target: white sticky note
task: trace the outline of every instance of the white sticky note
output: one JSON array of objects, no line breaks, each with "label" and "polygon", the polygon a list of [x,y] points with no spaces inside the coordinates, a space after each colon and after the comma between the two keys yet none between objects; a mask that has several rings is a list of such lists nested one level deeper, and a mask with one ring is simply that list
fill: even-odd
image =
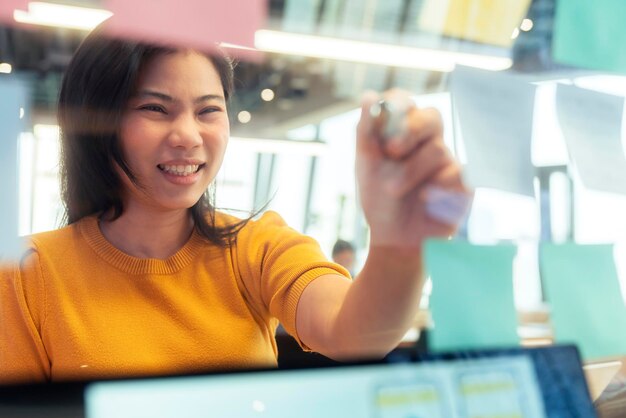
[{"label": "white sticky note", "polygon": [[556,93],[556,108],[558,120],[572,160],[585,187],[601,191],[626,194],[626,159],[622,145],[621,128],[624,109],[624,98],[568,85],[559,84]]},{"label": "white sticky note", "polygon": [[456,134],[462,138],[462,145],[467,162],[464,171],[465,179],[470,186],[492,188],[530,196],[534,196],[534,169],[531,162],[531,143],[535,86],[509,75],[457,66],[451,77],[451,91],[454,111],[456,116]]}]

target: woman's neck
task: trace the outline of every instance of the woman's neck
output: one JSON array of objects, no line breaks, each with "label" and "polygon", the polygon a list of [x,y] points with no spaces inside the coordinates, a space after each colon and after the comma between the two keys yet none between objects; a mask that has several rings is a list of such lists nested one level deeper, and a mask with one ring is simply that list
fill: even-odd
[{"label": "woman's neck", "polygon": [[191,235],[194,225],[190,211],[186,209],[174,211],[148,211],[126,206],[124,212],[120,217],[112,221],[106,220],[108,216],[103,216],[100,222],[100,228],[105,238],[115,247],[129,255],[139,258],[167,259],[173,255],[185,245]]}]

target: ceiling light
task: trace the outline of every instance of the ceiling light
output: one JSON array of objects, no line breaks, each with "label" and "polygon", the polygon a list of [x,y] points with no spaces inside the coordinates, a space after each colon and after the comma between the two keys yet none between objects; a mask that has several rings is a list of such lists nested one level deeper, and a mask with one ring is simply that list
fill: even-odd
[{"label": "ceiling light", "polygon": [[372,43],[335,38],[323,37],[267,30],[260,30],[255,33],[255,45],[257,49],[267,52],[280,53],[355,62],[385,65],[396,67],[417,68],[435,71],[452,72],[456,64],[490,70],[504,70],[511,67],[513,61],[509,58],[431,49],[419,48],[388,44]]},{"label": "ceiling light", "polygon": [[261,95],[262,100],[269,102],[270,101],[274,99],[275,95],[274,91],[266,88],[267,89],[262,90]]},{"label": "ceiling light", "polygon": [[250,47],[231,43],[224,42],[220,42],[219,45],[220,47],[224,48],[240,50],[253,51],[258,51],[254,48]]},{"label": "ceiling light", "polygon": [[237,116],[240,123],[245,124],[251,121],[251,116],[250,112],[243,110],[245,111],[240,111]]},{"label": "ceiling light", "polygon": [[112,16],[112,13],[106,10],[40,2],[30,2],[28,5],[28,11],[18,10],[14,10],[13,18],[16,22],[46,26],[63,27],[72,29],[89,30],[94,28],[103,21]]},{"label": "ceiling light", "polygon": [[511,39],[515,39],[519,36],[520,32],[518,28],[514,28],[511,36]]},{"label": "ceiling light", "polygon": [[4,73],[9,74],[12,72],[12,68],[11,64],[3,62],[1,63],[0,64],[0,73]]},{"label": "ceiling light", "polygon": [[533,27],[533,21],[530,19],[524,18],[520,26],[520,29],[523,31],[530,31]]}]

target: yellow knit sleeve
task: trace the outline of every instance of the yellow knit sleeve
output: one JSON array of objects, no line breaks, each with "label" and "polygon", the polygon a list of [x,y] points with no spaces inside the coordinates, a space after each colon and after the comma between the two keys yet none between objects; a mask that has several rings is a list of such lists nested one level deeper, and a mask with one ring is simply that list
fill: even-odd
[{"label": "yellow knit sleeve", "polygon": [[262,313],[268,322],[271,317],[277,318],[288,333],[294,337],[303,348],[308,349],[298,337],[296,327],[296,313],[299,299],[307,285],[320,276],[328,274],[339,274],[350,278],[348,271],[342,267],[327,260],[318,243],[312,238],[302,234],[289,227],[277,213],[268,211],[258,221],[252,221],[240,231],[237,239],[235,255],[242,281],[256,310]]},{"label": "yellow knit sleeve", "polygon": [[32,382],[49,380],[50,376],[50,364],[41,337],[41,327],[45,319],[45,291],[37,254],[33,249],[27,251],[19,263],[0,265],[0,383]]}]

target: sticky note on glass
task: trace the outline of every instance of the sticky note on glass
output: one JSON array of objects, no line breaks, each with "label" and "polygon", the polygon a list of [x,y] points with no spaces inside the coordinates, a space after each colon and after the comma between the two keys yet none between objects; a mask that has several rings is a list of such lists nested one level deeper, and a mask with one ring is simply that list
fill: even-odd
[{"label": "sticky note on glass", "polygon": [[0,3],[0,22],[10,24],[14,24],[15,22],[13,15],[14,15],[14,10],[19,9],[26,9],[28,4],[28,0],[2,0]]},{"label": "sticky note on glass", "polygon": [[455,132],[461,139],[459,152],[466,157],[466,164],[464,168],[464,178],[471,187],[484,187],[507,191],[534,197],[534,170],[531,160],[531,144],[535,87],[529,83],[520,81],[513,76],[463,67],[458,67],[452,74],[450,88],[454,113],[456,117]]},{"label": "sticky note on glass", "polygon": [[531,0],[501,0],[497,1],[487,0],[422,0],[421,10],[418,18],[420,29],[427,31],[481,43],[485,43],[508,47],[513,43],[512,34],[514,28],[518,27],[528,10]]},{"label": "sticky note on glass", "polygon": [[3,173],[0,177],[0,192],[2,196],[2,204],[0,204],[0,259],[5,260],[19,256],[20,248],[18,238],[19,213],[18,178],[18,142],[20,134],[24,129],[22,117],[30,96],[27,84],[22,82],[15,77],[0,77],[0,163]]},{"label": "sticky note on glass", "polygon": [[543,244],[540,249],[540,263],[545,296],[551,310],[551,320],[557,342],[576,343],[585,360],[617,355],[626,355],[626,309],[620,288],[613,252],[613,245],[581,245],[569,243],[567,244]]},{"label": "sticky note on glass", "polygon": [[[267,15],[267,0],[231,0],[227,1],[209,0],[186,0],[182,2],[178,0],[106,0],[103,5],[114,14],[107,22],[107,31],[113,35],[156,43],[195,48],[209,52],[215,50],[217,43],[228,43],[250,48],[254,48],[254,35],[265,23]],[[250,52],[243,49],[233,49],[228,52],[248,56]]]},{"label": "sticky note on glass", "polygon": [[559,123],[573,161],[583,184],[588,188],[608,192],[626,194],[626,160],[622,143],[621,129],[625,98],[567,85],[559,84],[556,93],[556,109]]},{"label": "sticky note on glass", "polygon": [[626,73],[626,31],[624,27],[624,19],[626,15],[626,2],[622,0],[557,0],[555,11],[556,11],[553,34],[553,51],[554,61],[578,67]]},{"label": "sticky note on glass", "polygon": [[427,242],[425,252],[427,270],[432,280],[432,292],[429,303],[434,325],[428,336],[429,350],[440,351],[474,348],[515,346],[520,344],[517,332],[517,318],[513,293],[513,261],[517,251],[514,245],[497,245],[493,246],[475,245],[465,242],[432,240]]}]

